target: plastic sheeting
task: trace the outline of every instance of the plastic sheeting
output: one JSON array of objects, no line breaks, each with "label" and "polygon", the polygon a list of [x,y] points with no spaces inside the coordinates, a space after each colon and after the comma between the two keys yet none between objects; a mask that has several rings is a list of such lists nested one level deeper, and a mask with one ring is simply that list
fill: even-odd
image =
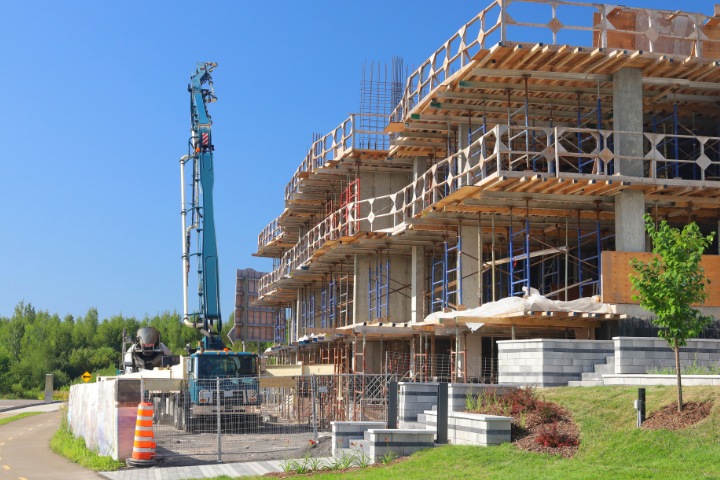
[{"label": "plastic sheeting", "polygon": [[[521,314],[532,311],[546,311],[592,313],[598,313],[603,314],[612,313],[611,306],[600,301],[598,296],[586,297],[571,301],[561,301],[551,300],[541,295],[537,289],[531,288],[523,287],[523,291],[527,294],[523,297],[507,297],[494,302],[489,302],[471,310],[432,313],[425,318],[426,323],[445,319],[453,319],[461,316],[466,319],[475,318],[503,317],[515,314]],[[473,324],[467,323],[473,332],[481,327],[482,323]]]}]

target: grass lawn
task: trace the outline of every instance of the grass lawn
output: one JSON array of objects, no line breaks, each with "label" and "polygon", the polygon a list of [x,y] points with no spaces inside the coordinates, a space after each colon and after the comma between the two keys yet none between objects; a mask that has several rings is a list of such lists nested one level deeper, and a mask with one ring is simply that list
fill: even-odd
[{"label": "grass lawn", "polygon": [[27,412],[19,414],[16,415],[3,418],[0,418],[0,425],[2,425],[28,417],[40,414],[42,412]]},{"label": "grass lawn", "polygon": [[[581,429],[581,445],[577,455],[571,459],[520,451],[511,444],[493,447],[447,446],[419,452],[403,462],[386,467],[377,467],[340,473],[331,473],[314,476],[317,480],[340,478],[378,479],[396,478],[429,480],[473,478],[492,479],[675,479],[720,478],[720,387],[687,387],[683,389],[685,401],[702,401],[711,400],[716,403],[709,418],[684,431],[651,430],[637,429],[633,402],[637,397],[637,387],[596,387],[591,388],[555,388],[538,390],[539,395],[549,401],[557,402],[570,410]],[[647,387],[647,415],[676,399],[675,387]]]},{"label": "grass lawn", "polygon": [[125,465],[123,462],[114,461],[110,456],[101,456],[86,447],[84,439],[75,437],[71,432],[64,413],[60,427],[50,440],[50,447],[55,453],[64,457],[86,468],[98,471],[114,471]]}]

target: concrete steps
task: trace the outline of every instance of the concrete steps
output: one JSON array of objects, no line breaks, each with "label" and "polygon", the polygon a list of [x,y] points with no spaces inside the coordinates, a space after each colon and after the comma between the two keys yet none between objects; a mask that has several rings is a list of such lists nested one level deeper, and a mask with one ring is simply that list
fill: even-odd
[{"label": "concrete steps", "polygon": [[370,429],[365,431],[363,439],[351,441],[348,449],[338,450],[342,453],[351,452],[355,455],[363,455],[372,463],[378,463],[387,453],[396,456],[407,456],[416,451],[433,447],[437,430],[431,429],[418,430],[414,429]]},{"label": "concrete steps", "polygon": [[607,356],[605,364],[595,364],[594,367],[593,372],[586,372],[582,373],[582,380],[578,381],[568,381],[568,387],[581,387],[600,386],[604,385],[602,374],[611,374],[615,373],[615,356]]}]

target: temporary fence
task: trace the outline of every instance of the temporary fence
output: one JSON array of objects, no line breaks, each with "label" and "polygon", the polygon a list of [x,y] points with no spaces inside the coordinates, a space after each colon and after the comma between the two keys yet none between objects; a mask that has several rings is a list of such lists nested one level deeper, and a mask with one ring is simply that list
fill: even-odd
[{"label": "temporary fence", "polygon": [[182,463],[183,459],[229,461],[255,461],[296,457],[329,433],[332,421],[387,421],[388,395],[388,382],[397,381],[395,374],[339,374],[277,377],[261,377],[259,385],[242,378],[220,378],[203,381],[182,382],[144,381],[143,398],[154,405],[154,431],[158,458],[173,463]]}]

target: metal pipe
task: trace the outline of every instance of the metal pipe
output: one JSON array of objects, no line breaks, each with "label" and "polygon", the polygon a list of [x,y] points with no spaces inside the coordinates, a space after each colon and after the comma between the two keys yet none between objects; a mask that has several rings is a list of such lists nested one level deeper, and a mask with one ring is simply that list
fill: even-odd
[{"label": "metal pipe", "polygon": [[[189,243],[188,238],[192,230],[197,229],[198,225],[196,219],[191,225],[187,226],[187,211],[185,203],[185,182],[184,173],[185,163],[192,157],[186,155],[181,158],[181,211],[183,235],[182,239],[183,261],[183,323],[187,326],[198,329],[204,328],[204,322],[191,322],[190,317],[188,303],[188,276],[190,265],[188,247]],[[196,205],[197,203],[195,196],[199,194],[198,189],[193,187],[194,197],[190,205]],[[197,177],[193,171],[193,184]],[[199,218],[199,216],[192,215],[195,219]]]},{"label": "metal pipe", "polygon": [[182,289],[183,293],[183,321],[187,326],[196,327],[193,323],[189,321],[188,312],[188,281],[189,261],[188,248],[186,240],[190,227],[186,227],[187,223],[186,220],[187,212],[185,204],[185,176],[184,172],[186,162],[190,159],[190,155],[183,155],[180,160],[181,201],[181,228],[182,232],[181,236],[182,246],[182,271],[183,285]]}]

